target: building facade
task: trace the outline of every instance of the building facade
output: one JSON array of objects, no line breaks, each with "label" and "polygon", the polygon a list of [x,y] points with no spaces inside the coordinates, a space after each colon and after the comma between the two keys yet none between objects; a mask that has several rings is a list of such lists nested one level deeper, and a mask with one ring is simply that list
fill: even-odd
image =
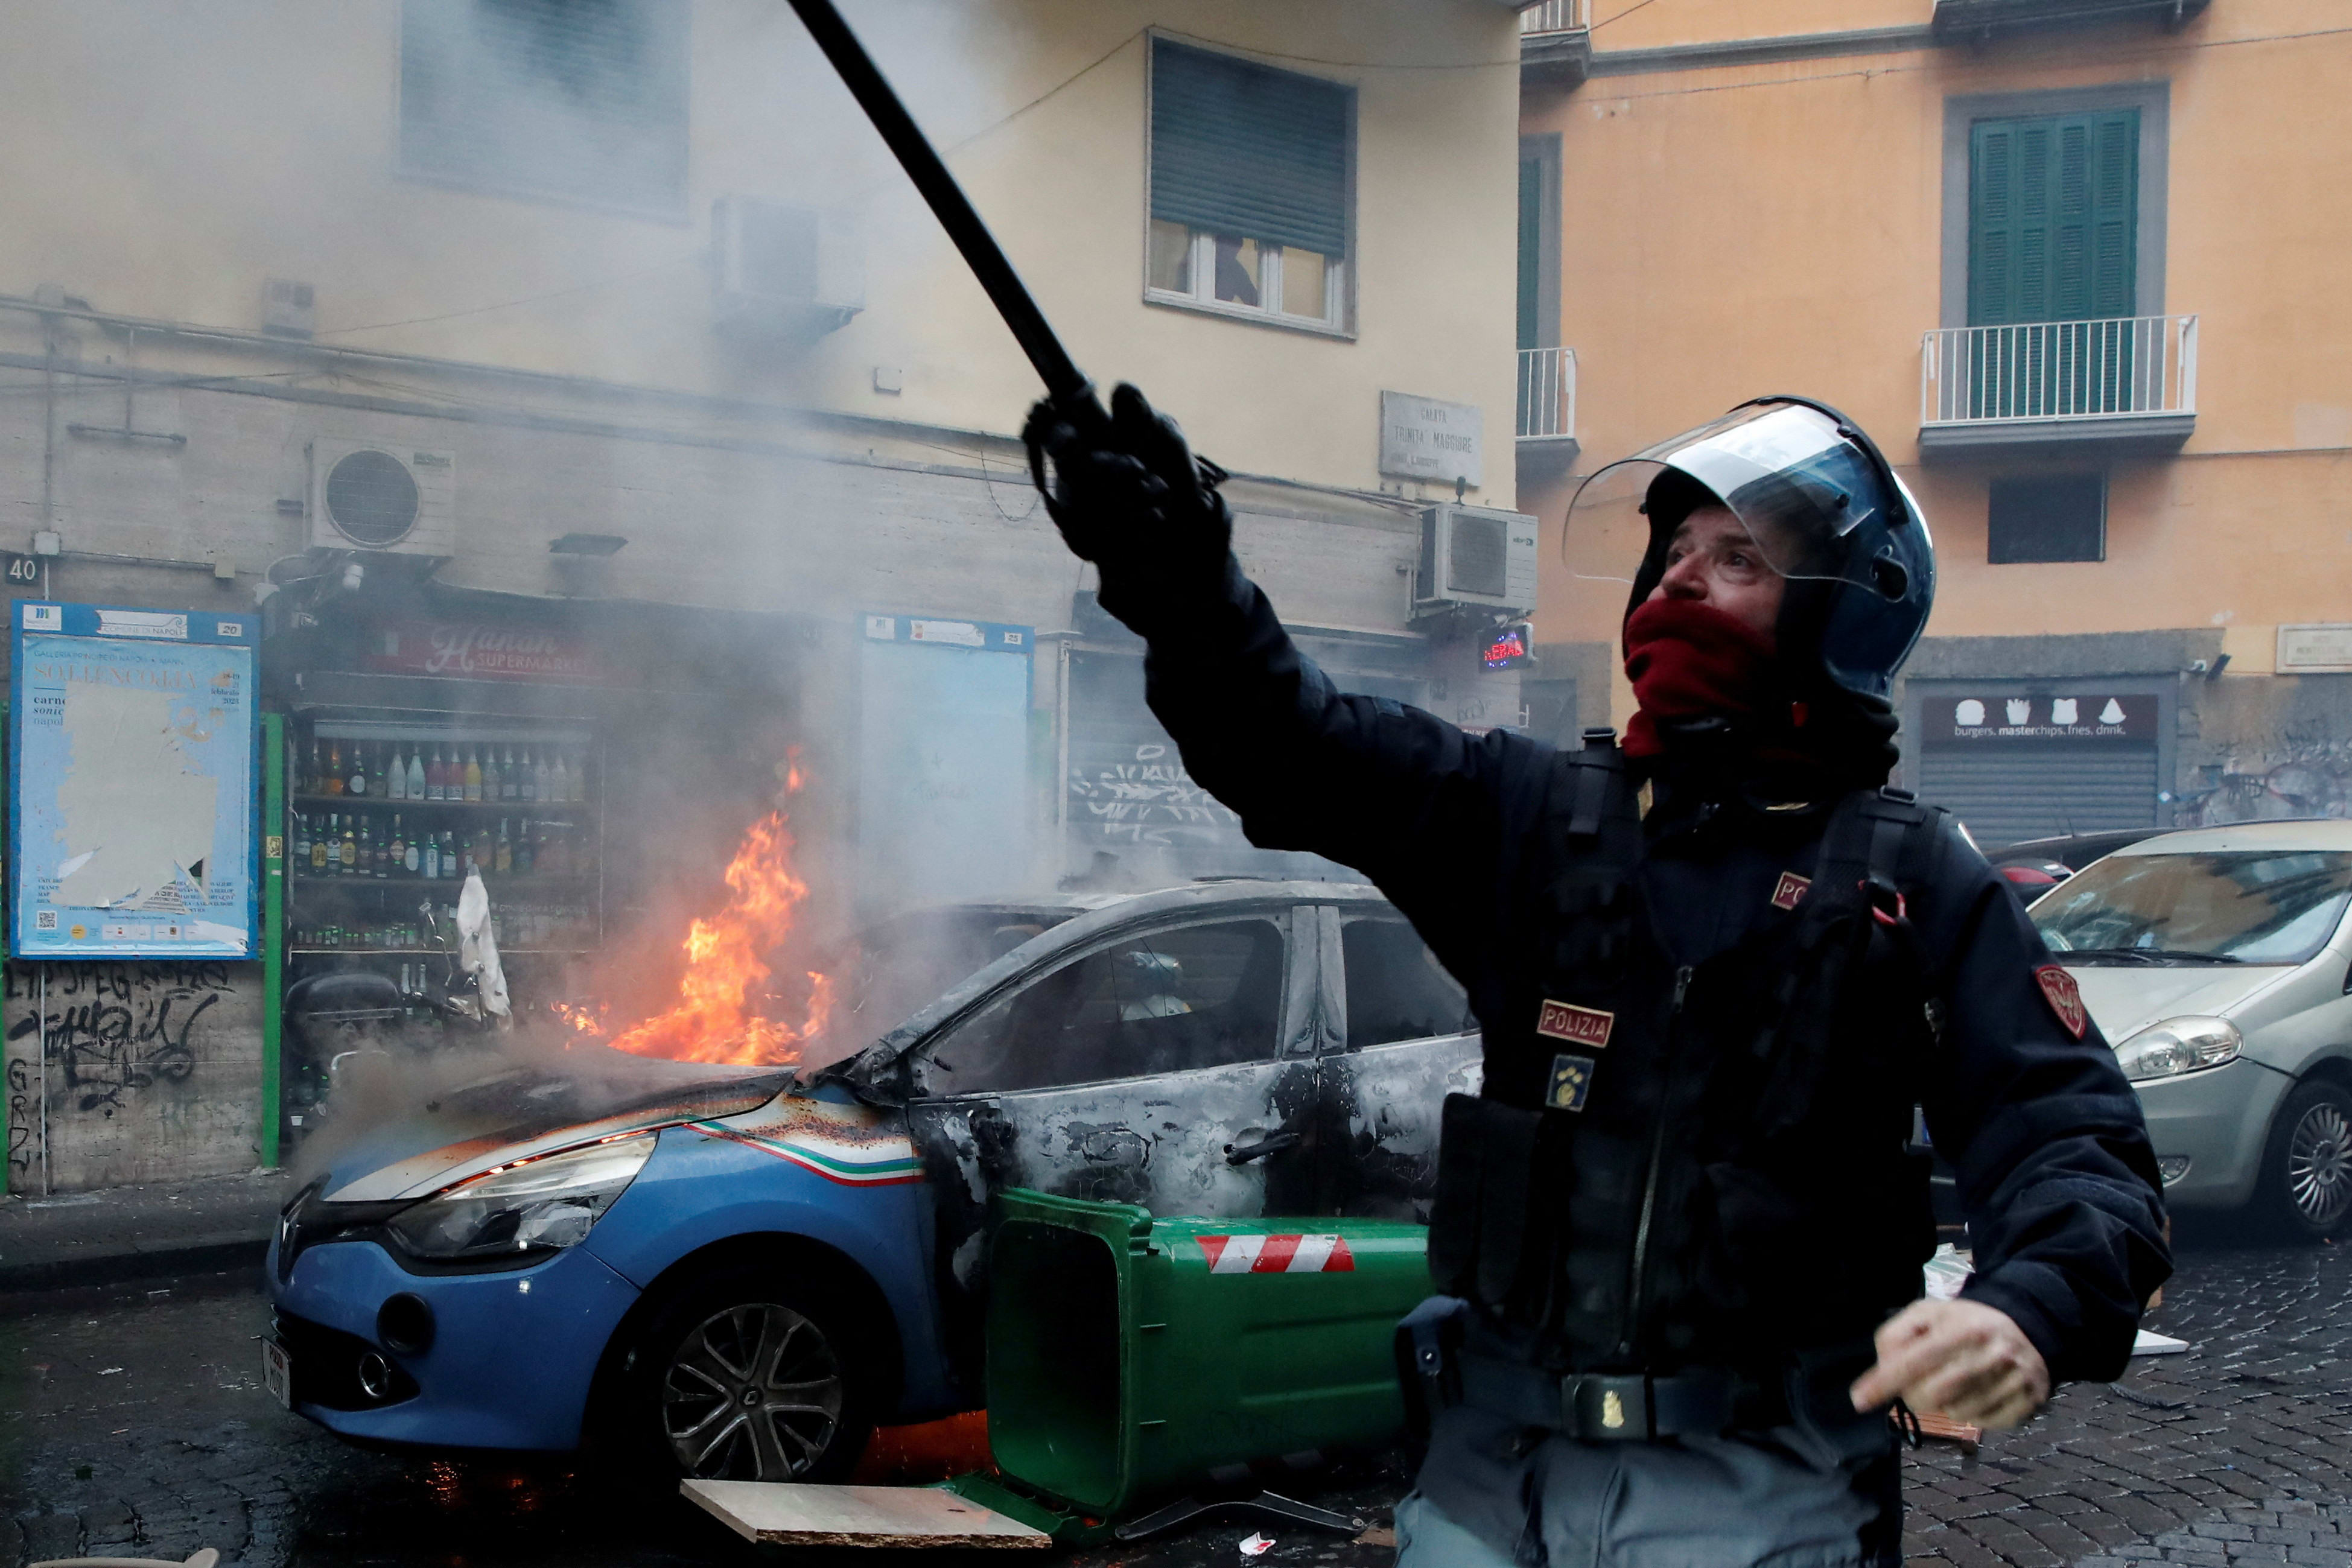
[{"label": "building facade", "polygon": [[[1525,47],[1521,359],[1570,353],[1582,379],[1572,431],[1544,430],[1521,399],[1522,497],[1553,549],[1577,476],[1762,392],[1800,391],[1842,406],[1874,434],[1921,501],[1938,542],[1939,599],[1902,688],[1906,782],[1958,810],[1986,844],[2092,828],[2345,812],[2352,798],[2352,538],[2344,524],[2352,477],[2352,319],[2326,280],[2352,234],[2352,213],[2325,175],[2348,110],[2328,84],[2352,56],[2352,35],[2326,0],[2194,0],[2092,5],[2065,0],[1664,0],[1596,18],[1574,5],[1530,15]],[[1538,626],[1559,669],[1580,671],[1589,723],[1628,706],[1611,651],[1624,585],[1552,570]],[[1579,558],[1637,559],[1633,538]]]},{"label": "building facade", "polygon": [[[787,8],[732,0],[390,0],[330,8],[255,0],[170,10],[107,3],[17,9],[0,28],[0,118],[24,162],[0,244],[0,533],[13,599],[255,615],[287,800],[266,823],[284,891],[275,963],[10,962],[6,1002],[9,1186],[65,1190],[250,1168],[296,1134],[303,1051],[285,997],[310,979],[362,970],[407,985],[425,967],[415,886],[305,875],[343,840],[514,857],[502,935],[519,1001],[665,969],[667,949],[785,777],[812,908],[837,930],[908,905],[1037,889],[1076,874],[1112,884],[1269,866],[1193,787],[1141,704],[1139,648],[1102,614],[1034,495],[1016,433],[1037,384],[1011,337]],[[1517,21],[1497,3],[854,5],[849,17],[955,169],[1083,367],[1144,385],[1232,475],[1240,554],[1340,679],[1480,725],[1519,721],[1517,677],[1487,675],[1456,622],[1414,612],[1423,507],[1513,507],[1511,272]],[[462,764],[522,779],[510,810],[386,800],[383,774]],[[1462,432],[1443,461],[1402,455],[1383,393]],[[561,795],[533,773],[593,780]]]}]

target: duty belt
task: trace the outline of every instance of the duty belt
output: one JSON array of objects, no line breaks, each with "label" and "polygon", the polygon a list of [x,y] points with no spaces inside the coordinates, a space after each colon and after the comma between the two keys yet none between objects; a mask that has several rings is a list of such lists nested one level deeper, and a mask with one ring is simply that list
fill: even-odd
[{"label": "duty belt", "polygon": [[1528,1427],[1549,1428],[1573,1437],[1591,1440],[1643,1440],[1777,1427],[1790,1419],[1784,1390],[1721,1368],[1694,1368],[1666,1375],[1591,1373],[1561,1375],[1465,1350],[1457,1354],[1462,1401]]}]

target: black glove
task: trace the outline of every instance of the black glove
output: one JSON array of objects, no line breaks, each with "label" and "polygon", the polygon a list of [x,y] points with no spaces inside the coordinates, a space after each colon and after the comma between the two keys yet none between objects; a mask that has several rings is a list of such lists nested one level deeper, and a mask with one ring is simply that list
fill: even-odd
[{"label": "black glove", "polygon": [[1202,604],[1222,591],[1231,540],[1231,517],[1215,487],[1223,471],[1194,457],[1175,421],[1154,411],[1139,389],[1124,382],[1114,391],[1108,422],[1038,402],[1023,433],[1048,512],[1074,552],[1100,570],[1102,607],[1147,636],[1163,612]]}]

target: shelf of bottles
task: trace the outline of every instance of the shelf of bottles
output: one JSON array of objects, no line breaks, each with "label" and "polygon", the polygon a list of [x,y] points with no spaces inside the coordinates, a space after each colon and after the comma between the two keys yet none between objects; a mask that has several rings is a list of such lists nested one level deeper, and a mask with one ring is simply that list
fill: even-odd
[{"label": "shelf of bottles", "polygon": [[592,952],[601,942],[602,862],[594,738],[585,731],[521,727],[473,720],[443,725],[322,720],[293,729],[289,758],[289,950],[295,954],[414,955],[437,952],[432,924],[454,944],[456,906],[467,871],[478,869],[491,897],[492,928],[503,956]]}]

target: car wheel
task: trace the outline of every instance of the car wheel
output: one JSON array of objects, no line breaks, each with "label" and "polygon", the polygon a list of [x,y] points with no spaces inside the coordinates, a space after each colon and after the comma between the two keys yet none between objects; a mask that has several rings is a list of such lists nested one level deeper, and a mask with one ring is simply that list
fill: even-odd
[{"label": "car wheel", "polygon": [[2265,1151],[2261,1185],[2269,1216],[2296,1237],[2314,1240],[2337,1234],[2352,1216],[2352,1092],[2327,1081],[2306,1081],[2290,1093],[2274,1121]]},{"label": "car wheel", "polygon": [[854,1330],[855,1317],[835,1299],[771,1270],[744,1268],[727,1270],[688,1289],[654,1320],[633,1358],[631,1415],[636,1441],[672,1474],[691,1479],[820,1482],[839,1480],[855,1466],[872,1430],[877,1379],[866,1340]]}]

